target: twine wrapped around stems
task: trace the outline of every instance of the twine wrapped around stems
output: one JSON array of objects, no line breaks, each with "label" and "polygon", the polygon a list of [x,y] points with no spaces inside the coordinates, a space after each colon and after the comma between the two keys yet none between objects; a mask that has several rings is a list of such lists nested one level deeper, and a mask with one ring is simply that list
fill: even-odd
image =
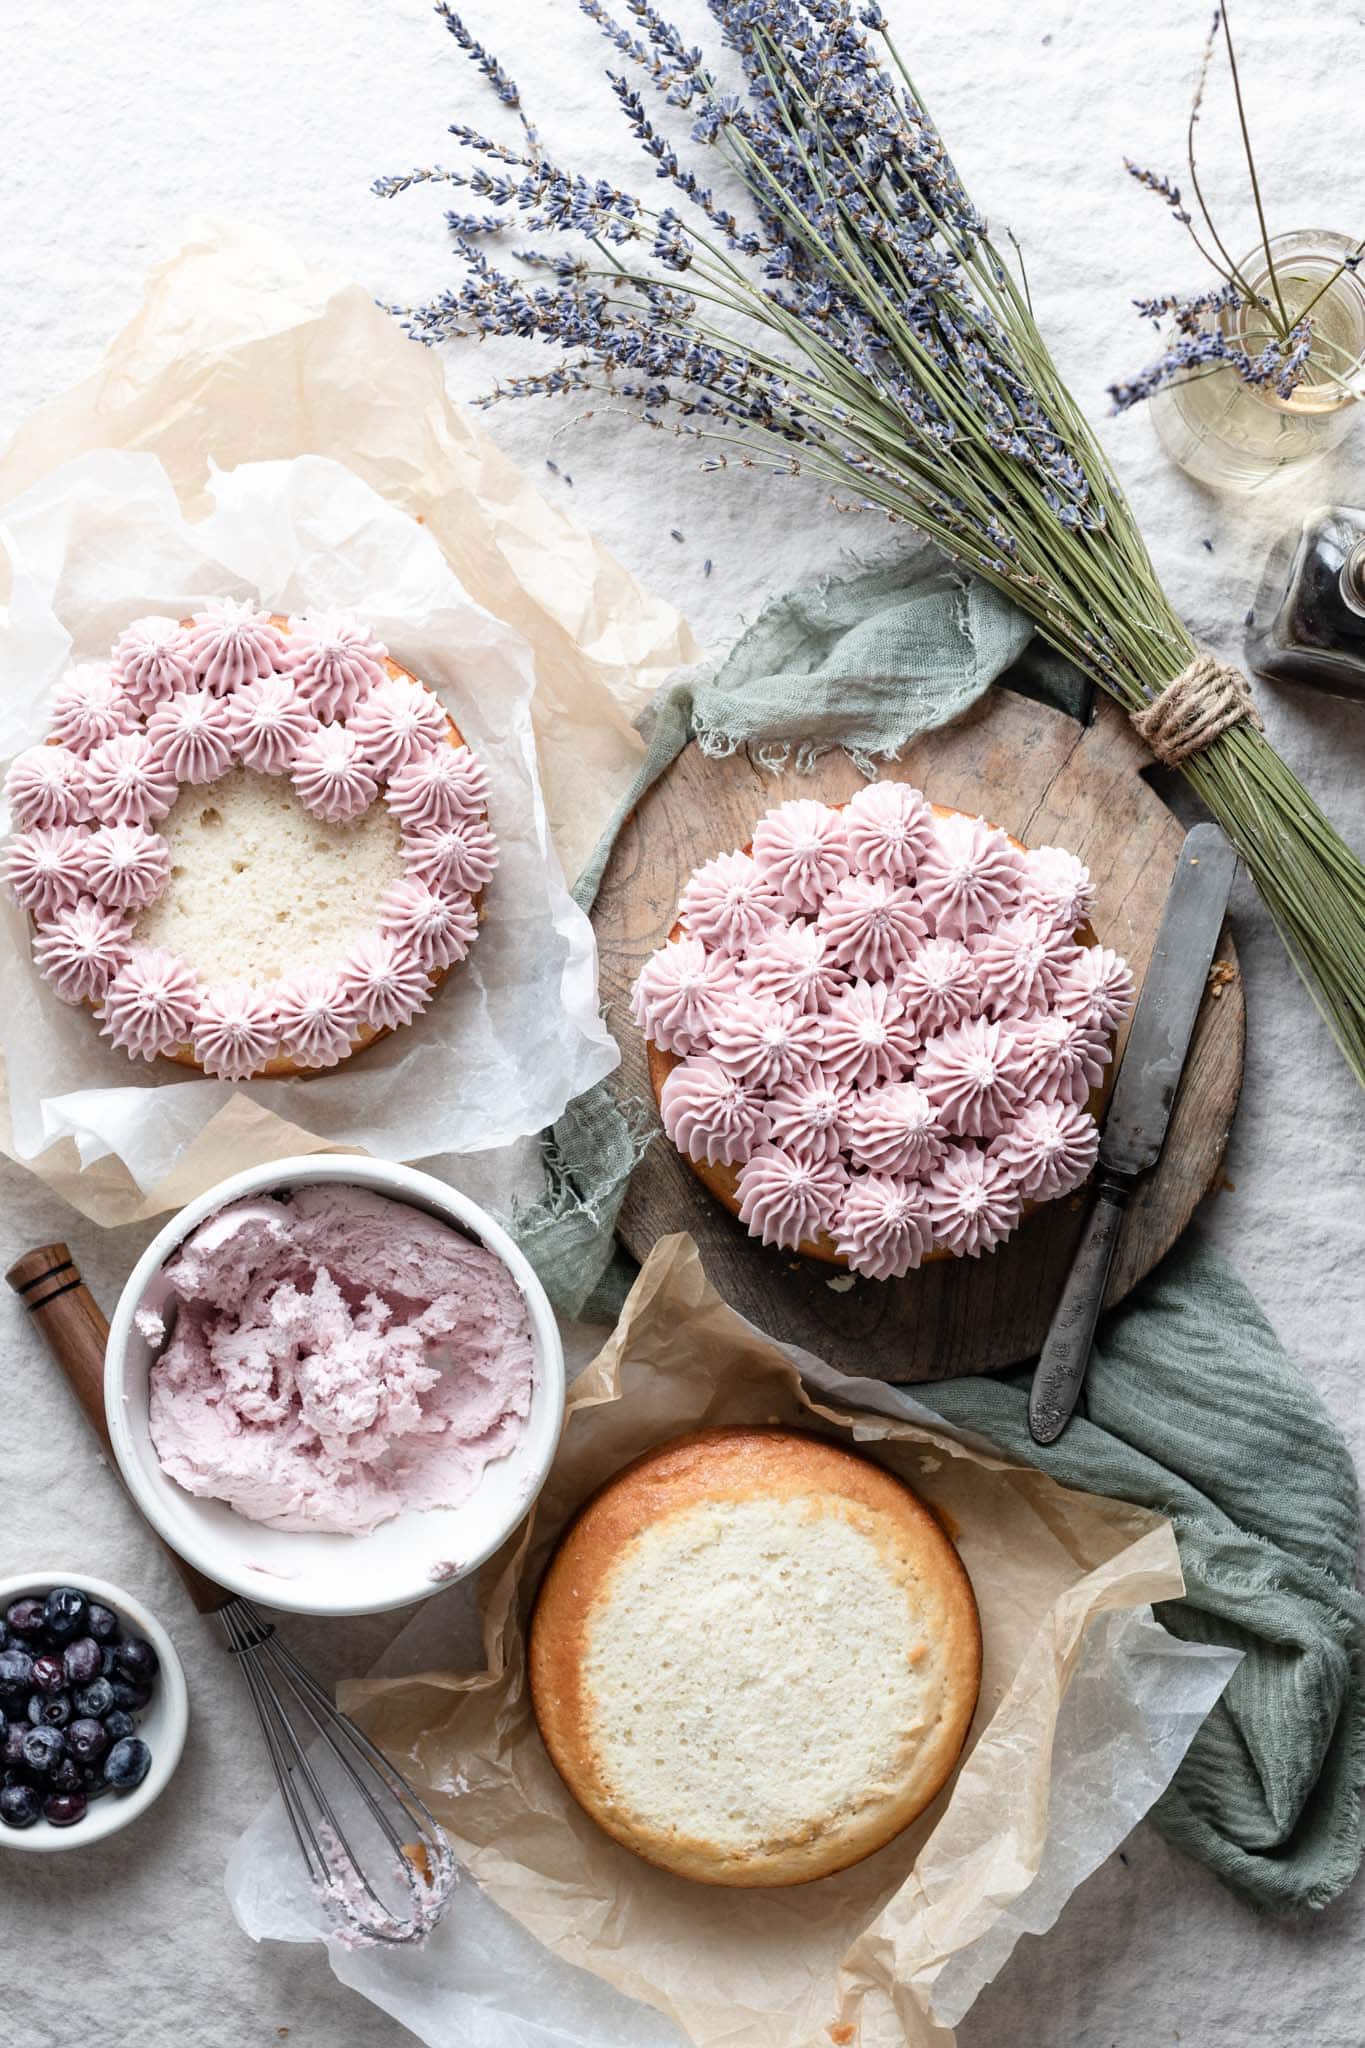
[{"label": "twine wrapped around stems", "polygon": [[1243,719],[1249,719],[1259,731],[1264,725],[1253,701],[1249,682],[1241,671],[1205,650],[1198,652],[1182,672],[1167,685],[1147,708],[1130,714],[1132,724],[1160,762],[1172,768],[1207,748],[1220,734]]}]

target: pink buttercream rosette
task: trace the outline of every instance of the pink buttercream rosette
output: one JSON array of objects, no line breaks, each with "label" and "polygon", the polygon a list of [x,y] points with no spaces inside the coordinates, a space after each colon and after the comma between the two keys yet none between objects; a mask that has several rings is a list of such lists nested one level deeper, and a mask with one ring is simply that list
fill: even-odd
[{"label": "pink buttercream rosette", "polygon": [[[157,615],[135,619],[116,636],[108,660],[72,666],[53,695],[51,739],[16,757],[5,784],[15,830],[0,851],[0,882],[31,919],[34,963],[61,1001],[95,1008],[105,1039],[132,1059],[174,1058],[228,1082],[331,1068],[361,1045],[417,1016],[477,937],[480,896],[497,864],[485,769],[457,734],[436,694],[399,667],[365,623],[335,611],[282,619],[247,600],[225,598],[183,622]],[[159,829],[186,785],[209,785],[238,767],[290,780],[303,806],[325,821],[348,824],[382,801],[399,827],[404,875],[384,896],[372,933],[360,937],[332,969],[308,967],[267,988],[238,977],[209,986],[178,954],[139,941],[136,920],[174,882],[169,849]]]},{"label": "pink buttercream rosette", "polygon": [[1072,1192],[1093,1169],[1099,1133],[1088,1105],[1112,1052],[1112,1035],[1133,1001],[1132,973],[1115,952],[1076,941],[1095,899],[1089,872],[1074,854],[1054,846],[1027,852],[987,820],[939,811],[909,785],[874,781],[841,809],[805,797],[773,808],[756,826],[751,846],[712,857],[687,882],[673,934],[638,973],[631,1012],[649,1044],[665,1134],[759,1241],[813,1254],[872,1279],[897,1279],[929,1258],[979,1257],[1007,1239],[1028,1207]]}]

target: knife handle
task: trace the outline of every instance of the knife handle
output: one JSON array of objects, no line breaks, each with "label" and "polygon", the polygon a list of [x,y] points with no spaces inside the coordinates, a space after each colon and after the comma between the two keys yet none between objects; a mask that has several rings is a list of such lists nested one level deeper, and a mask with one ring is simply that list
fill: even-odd
[{"label": "knife handle", "polygon": [[1127,1176],[1100,1172],[1096,1196],[1036,1368],[1029,1399],[1029,1428],[1034,1441],[1046,1445],[1057,1441],[1072,1413],[1088,1368],[1096,1329],[1132,1183]]}]

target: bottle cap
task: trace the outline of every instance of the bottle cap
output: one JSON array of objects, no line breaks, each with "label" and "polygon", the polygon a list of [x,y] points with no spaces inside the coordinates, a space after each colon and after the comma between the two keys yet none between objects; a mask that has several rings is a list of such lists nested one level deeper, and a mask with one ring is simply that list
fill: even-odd
[{"label": "bottle cap", "polygon": [[1365,616],[1365,537],[1361,537],[1352,547],[1343,564],[1340,575],[1340,590],[1343,601],[1353,610]]}]

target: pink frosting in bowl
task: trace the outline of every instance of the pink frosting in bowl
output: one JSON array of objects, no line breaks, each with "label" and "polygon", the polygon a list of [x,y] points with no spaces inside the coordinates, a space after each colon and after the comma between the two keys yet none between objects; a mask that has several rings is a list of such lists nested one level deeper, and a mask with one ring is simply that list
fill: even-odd
[{"label": "pink frosting in bowl", "polygon": [[491,1253],[435,1219],[362,1188],[300,1188],[289,1201],[247,1200],[220,1211],[194,1232],[165,1269],[176,1325],[150,1376],[150,1434],[164,1471],[187,1491],[227,1501],[237,1514],[277,1529],[363,1534],[406,1507],[455,1506],[473,1490],[484,1466],[508,1450],[530,1407],[533,1355],[526,1305],[510,1273]]},{"label": "pink frosting in bowl", "polygon": [[120,1470],[152,1525],[188,1559],[230,1590],[294,1612],[344,1615],[400,1606],[478,1568],[523,1519],[547,1472],[559,1432],[565,1383],[555,1318],[529,1266],[494,1220],[458,1192],[412,1169],[352,1157],[283,1160],[234,1177],[173,1218],[139,1261],[113,1314],[105,1375],[111,1434]]}]

